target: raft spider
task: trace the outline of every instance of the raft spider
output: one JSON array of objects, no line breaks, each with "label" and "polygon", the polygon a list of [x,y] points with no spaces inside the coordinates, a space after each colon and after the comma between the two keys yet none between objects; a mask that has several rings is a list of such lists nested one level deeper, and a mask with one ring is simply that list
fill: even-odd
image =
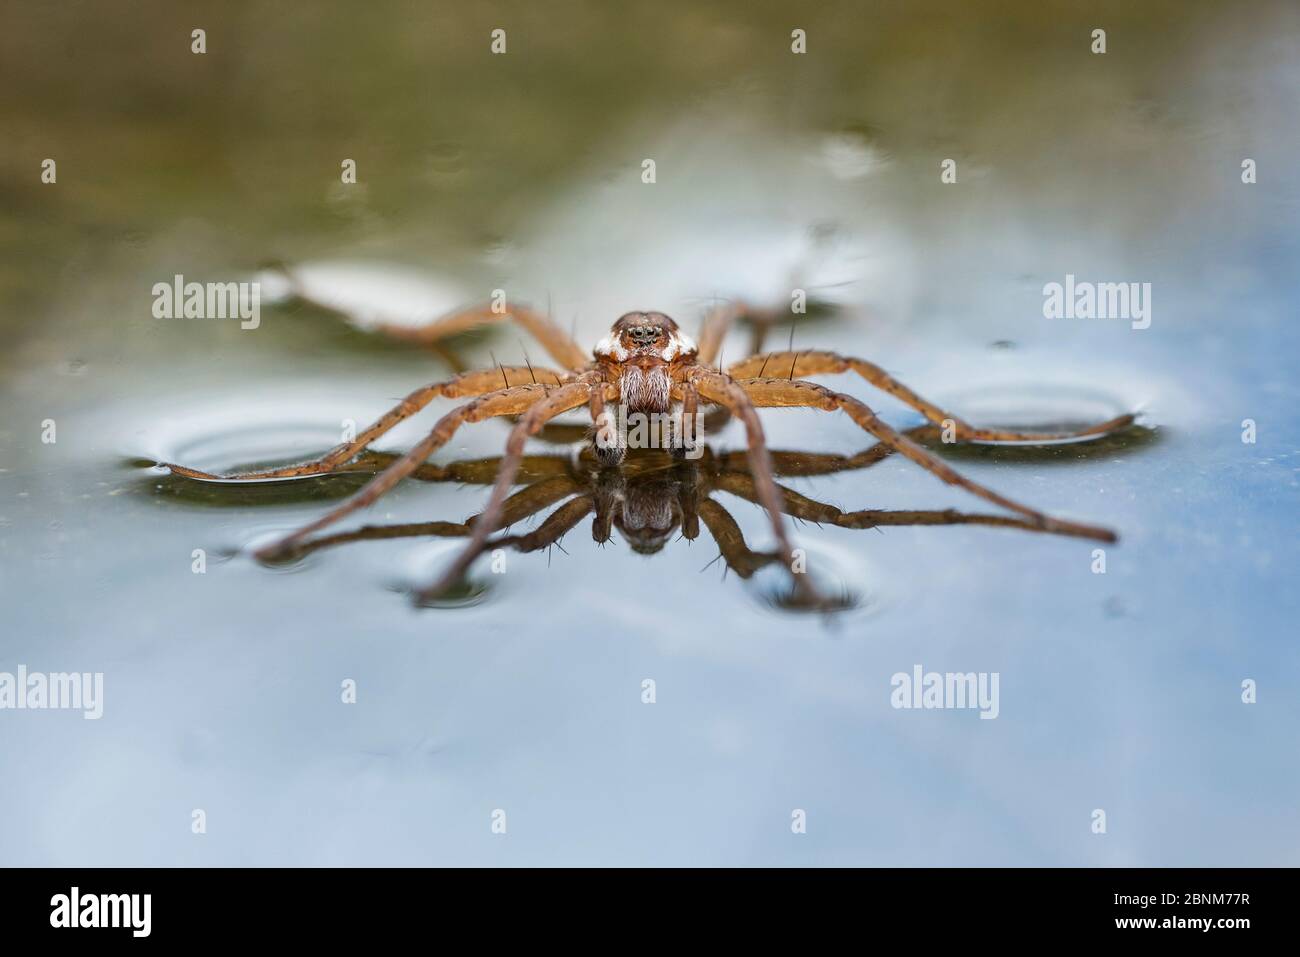
[{"label": "raft spider", "polygon": [[[495,417],[516,416],[485,509],[473,522],[468,541],[438,580],[414,593],[417,600],[437,598],[459,582],[502,524],[505,503],[519,471],[527,441],[558,415],[585,406],[594,422],[605,421],[606,406],[621,404],[629,413],[662,414],[678,410],[687,432],[704,404],[720,407],[744,425],[755,499],[768,514],[779,560],[787,568],[800,601],[815,606],[821,601],[807,574],[800,574],[783,516],[785,509],[757,410],[764,407],[797,407],[844,413],[875,439],[946,482],[1019,516],[1020,523],[1038,530],[1111,542],[1117,535],[1105,528],[1059,519],[1008,498],[958,473],[944,461],[883,421],[863,401],[803,378],[812,375],[852,372],[921,413],[931,423],[951,431],[956,441],[997,442],[1049,442],[1098,436],[1132,425],[1135,417],[1126,414],[1083,429],[1061,432],[1021,432],[976,428],[926,400],[874,363],[824,350],[761,352],[723,368],[714,366],[727,331],[740,316],[762,317],[763,313],[736,302],[716,306],[705,316],[697,343],[661,312],[630,312],[621,317],[588,357],[573,339],[547,317],[527,307],[515,306],[499,312],[484,307],[457,312],[416,329],[384,330],[426,344],[472,327],[512,319],[539,341],[560,367],[504,366],[466,372],[416,390],[354,438],[313,461],[277,468],[222,476],[164,462],[174,474],[202,480],[254,481],[318,475],[343,470],[367,450],[369,444],[439,397],[468,400],[443,416],[423,440],[388,465],[357,493],[316,520],[256,551],[259,560],[279,560],[302,550],[307,538],[375,501],[415,472],[464,425]],[[619,466],[626,450],[607,446],[596,449],[603,466]],[[700,437],[685,435],[687,445]]]}]

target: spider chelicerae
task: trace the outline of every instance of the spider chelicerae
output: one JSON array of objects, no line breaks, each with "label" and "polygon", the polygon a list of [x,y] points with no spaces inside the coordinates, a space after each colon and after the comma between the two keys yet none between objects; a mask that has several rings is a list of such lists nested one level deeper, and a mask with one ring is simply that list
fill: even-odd
[{"label": "spider chelicerae", "polygon": [[[424,439],[390,462],[356,494],[317,519],[255,552],[264,561],[280,560],[305,550],[312,535],[375,501],[415,472],[464,425],[496,417],[517,417],[498,463],[487,506],[467,527],[468,541],[437,581],[415,591],[417,601],[441,597],[456,585],[509,517],[506,504],[525,458],[525,443],[561,414],[585,407],[595,424],[609,422],[608,409],[620,405],[628,414],[661,415],[676,412],[682,433],[675,451],[697,448],[701,437],[692,433],[701,407],[715,406],[744,424],[750,495],[769,515],[776,548],[772,555],[789,571],[798,603],[815,606],[823,603],[808,575],[801,574],[783,516],[790,511],[791,493],[778,487],[757,408],[794,407],[846,413],[887,451],[897,452],[939,478],[1019,516],[1011,525],[1110,542],[1117,536],[1109,529],[1056,518],[1008,498],[964,476],[913,439],[884,422],[860,399],[807,380],[807,376],[852,372],[916,410],[959,442],[1050,442],[1099,436],[1131,425],[1135,417],[1126,414],[1083,429],[1059,432],[1024,432],[977,428],[926,400],[874,363],[824,350],[759,352],[724,368],[715,365],[725,336],[739,317],[764,313],[733,301],[711,309],[702,323],[698,342],[683,333],[674,320],[660,312],[627,312],[588,355],[548,317],[524,306],[467,309],[414,329],[391,327],[384,332],[427,344],[480,325],[513,320],[538,340],[559,367],[503,366],[471,371],[417,389],[359,434],[313,461],[277,468],[222,476],[164,462],[174,474],[202,480],[266,481],[354,470],[372,442],[440,397],[467,400],[441,417]],[[622,443],[595,442],[595,460],[604,467],[621,468],[626,449]]]}]

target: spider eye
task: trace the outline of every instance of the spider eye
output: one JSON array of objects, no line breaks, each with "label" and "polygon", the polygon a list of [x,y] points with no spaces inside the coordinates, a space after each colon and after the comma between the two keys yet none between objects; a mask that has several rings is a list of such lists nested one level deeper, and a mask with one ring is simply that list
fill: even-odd
[{"label": "spider eye", "polygon": [[641,345],[649,344],[655,342],[659,337],[659,330],[652,326],[634,326],[628,330],[628,334],[634,343]]}]

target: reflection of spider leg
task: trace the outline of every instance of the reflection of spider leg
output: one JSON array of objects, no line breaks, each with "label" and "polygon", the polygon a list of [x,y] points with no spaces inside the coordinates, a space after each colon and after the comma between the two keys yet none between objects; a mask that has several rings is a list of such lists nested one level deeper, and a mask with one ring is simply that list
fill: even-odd
[{"label": "reflection of spider leg", "polygon": [[591,496],[583,495],[573,498],[550,514],[534,531],[525,534],[500,536],[487,542],[485,548],[512,547],[521,553],[535,551],[556,543],[581,520],[592,511],[594,504]]},{"label": "reflection of spider leg", "polygon": [[[303,542],[294,548],[295,557],[351,542],[421,537],[468,537],[476,518],[472,517],[463,523],[440,521],[372,526],[321,537]],[[556,477],[535,482],[509,497],[503,506],[502,523],[507,526],[526,519],[579,492],[581,487],[578,483],[567,477]]]},{"label": "reflection of spider leg", "polygon": [[702,497],[698,504],[699,516],[714,539],[726,564],[741,577],[747,579],[762,567],[780,561],[780,556],[774,553],[755,552],[749,548],[736,521],[722,505],[710,498]]},{"label": "reflection of spider leg", "polygon": [[781,500],[773,477],[771,460],[765,441],[762,426],[752,401],[745,389],[724,375],[702,370],[694,374],[694,382],[702,398],[725,406],[745,424],[748,440],[749,465],[760,501],[769,516],[778,551],[794,580],[795,588],[811,599],[815,599],[815,590],[806,575],[796,574],[792,547],[789,542],[780,508]]},{"label": "reflection of spider leg", "polygon": [[[963,476],[942,460],[880,420],[871,409],[857,399],[804,380],[768,379],[751,379],[735,384],[749,396],[754,405],[762,407],[803,407],[831,411],[844,410],[861,427],[946,483],[958,486],[985,500],[1022,515],[1045,530],[1109,541],[1117,540],[1115,533],[1107,529],[1054,518],[999,494]],[[770,510],[769,493],[761,480],[755,484],[762,504]]]},{"label": "reflection of spider leg", "polygon": [[[1064,534],[1092,538],[1085,530],[1072,528],[1045,528],[1026,519],[1007,516],[964,513],[953,509],[941,510],[865,510],[846,512],[835,506],[814,500],[778,484],[783,501],[783,511],[794,518],[820,524],[830,524],[845,528],[862,529],[886,526],[931,526],[968,524],[1012,528],[1035,532]],[[737,473],[720,475],[713,483],[714,490],[729,492],[756,504],[760,504],[750,476]]]},{"label": "reflection of spider leg", "polygon": [[707,495],[703,493],[698,469],[693,464],[690,468],[689,479],[680,485],[678,491],[678,500],[682,511],[681,536],[690,542],[698,538],[700,529],[700,518],[699,511],[702,500],[706,499]]},{"label": "reflection of spider leg", "polygon": [[[872,446],[853,455],[847,456],[831,453],[771,450],[775,477],[812,477],[828,475],[839,472],[869,468],[893,454],[896,450],[886,442],[878,442]],[[723,471],[749,473],[746,452],[729,452],[717,457]],[[906,430],[901,434],[917,440],[939,434],[934,426],[925,425]]]},{"label": "reflection of spider leg", "polygon": [[431,384],[413,392],[350,441],[337,446],[319,459],[287,467],[221,476],[173,464],[162,463],[175,474],[198,479],[254,481],[325,474],[337,470],[365,449],[367,445],[424,408],[436,397],[463,398],[480,396],[514,386],[522,386],[536,383],[542,386],[554,386],[562,383],[562,374],[548,369],[511,366],[465,373],[450,380]]},{"label": "reflection of spider leg", "polygon": [[1127,414],[1080,430],[1046,433],[977,429],[923,398],[875,364],[860,359],[823,351],[802,352],[780,352],[749,357],[728,367],[728,374],[740,380],[767,375],[791,380],[813,375],[855,372],[872,385],[886,392],[918,411],[934,424],[942,426],[946,421],[950,421],[957,441],[1024,442],[1045,442],[1101,435],[1127,427],[1134,422],[1134,415]]},{"label": "reflection of spider leg", "polygon": [[259,558],[272,558],[292,551],[295,545],[313,533],[372,503],[413,472],[436,450],[446,444],[463,424],[482,421],[491,417],[515,414],[545,404],[551,399],[571,389],[578,389],[585,394],[586,387],[573,385],[552,389],[539,385],[528,385],[505,389],[475,398],[446,414],[425,438],[383,472],[376,476],[353,496],[320,518],[257,552]]},{"label": "reflection of spider leg", "polygon": [[539,433],[537,438],[552,445],[569,446],[585,441],[591,437],[591,426],[585,423],[557,423],[553,422],[544,427]]},{"label": "reflection of spider leg", "polygon": [[579,380],[551,391],[540,399],[535,399],[511,431],[496,481],[493,486],[487,506],[474,523],[471,539],[442,576],[432,585],[417,592],[416,599],[427,599],[443,593],[460,579],[473,561],[482,551],[490,535],[499,527],[504,502],[514,482],[522,460],[526,441],[535,434],[551,419],[569,410],[590,403],[594,408],[597,394],[603,397],[604,386],[592,373]]},{"label": "reflection of spider leg", "polygon": [[[502,504],[496,524],[496,528],[506,528],[576,494],[584,487],[571,477],[566,475],[537,481],[506,498]],[[471,530],[485,513],[481,513],[466,520],[465,526]]]},{"label": "reflection of spider leg", "polygon": [[[490,486],[495,480],[501,461],[500,455],[486,458],[454,461],[446,464],[426,463],[410,475],[412,479],[430,482],[450,482]],[[571,457],[562,455],[530,455],[523,458],[518,475],[519,484],[533,483],[547,478],[572,475]],[[348,466],[348,470],[379,472],[402,456],[395,453],[368,451]]]}]

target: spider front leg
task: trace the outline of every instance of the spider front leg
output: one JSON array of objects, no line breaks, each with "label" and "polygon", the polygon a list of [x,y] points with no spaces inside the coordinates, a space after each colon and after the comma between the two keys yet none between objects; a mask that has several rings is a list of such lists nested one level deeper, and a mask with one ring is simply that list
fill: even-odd
[{"label": "spider front leg", "polygon": [[532,335],[561,366],[572,371],[583,369],[591,358],[577,343],[548,317],[524,305],[507,306],[501,309],[485,306],[479,306],[462,309],[418,325],[411,325],[363,320],[350,310],[314,297],[291,268],[280,261],[266,264],[281,274],[289,284],[293,296],[318,308],[342,315],[358,327],[371,329],[398,340],[418,344],[435,349],[450,362],[458,364],[458,359],[440,346],[440,340],[492,323],[513,321]]},{"label": "spider front leg", "polygon": [[871,409],[857,399],[808,381],[779,379],[750,379],[735,384],[759,407],[801,407],[832,411],[844,410],[861,427],[946,483],[961,487],[981,498],[1026,517],[1035,525],[1044,530],[1109,542],[1117,541],[1117,535],[1109,529],[1055,518],[1003,496],[963,476],[942,460],[880,420]]},{"label": "spider front leg", "polygon": [[529,385],[500,390],[474,399],[455,409],[440,419],[428,436],[371,481],[352,497],[317,520],[259,550],[256,554],[259,559],[268,560],[292,553],[299,542],[353,512],[371,504],[412,473],[436,450],[446,444],[463,424],[524,412],[546,399],[574,386],[563,386],[553,391],[542,385]]},{"label": "spider front leg", "polygon": [[727,301],[714,306],[706,315],[701,324],[697,346],[698,363],[708,366],[717,363],[723,341],[734,322],[743,317],[748,318],[754,327],[749,349],[750,355],[762,349],[768,331],[779,321],[782,314],[779,310],[759,307],[742,301]]},{"label": "spider front leg", "polygon": [[728,377],[697,366],[691,375],[691,380],[701,397],[726,407],[733,415],[744,423],[748,441],[749,461],[760,502],[768,514],[780,557],[793,578],[796,589],[805,600],[815,603],[821,600],[807,575],[795,573],[795,555],[786,534],[779,493],[774,479],[771,461],[755,406],[744,389]]},{"label": "spider front leg", "polygon": [[471,539],[443,575],[435,583],[415,593],[416,600],[428,600],[444,593],[460,580],[474,560],[483,550],[491,534],[499,527],[504,503],[518,471],[527,439],[536,434],[551,418],[593,401],[593,396],[599,390],[603,400],[605,386],[594,373],[588,373],[576,382],[561,387],[534,401],[511,431],[499,472],[487,505],[482,514],[474,521]]},{"label": "spider front leg", "polygon": [[784,377],[789,380],[815,375],[855,372],[872,385],[888,393],[918,411],[934,424],[943,426],[950,421],[958,441],[1008,442],[1049,442],[1098,436],[1114,432],[1133,424],[1135,417],[1129,413],[1080,430],[1060,432],[1022,432],[976,428],[925,399],[878,366],[865,360],[823,351],[780,352],[750,357],[734,364],[726,370],[730,376],[739,380],[765,377]]},{"label": "spider front leg", "polygon": [[431,384],[413,392],[356,436],[353,441],[340,444],[320,458],[299,464],[273,469],[223,475],[206,472],[171,463],[158,463],[175,474],[201,480],[236,481],[260,481],[327,474],[335,471],[361,453],[369,444],[424,408],[437,397],[462,398],[480,396],[507,388],[536,383],[540,385],[559,385],[568,379],[566,375],[549,369],[511,366],[465,373],[449,380]]}]

